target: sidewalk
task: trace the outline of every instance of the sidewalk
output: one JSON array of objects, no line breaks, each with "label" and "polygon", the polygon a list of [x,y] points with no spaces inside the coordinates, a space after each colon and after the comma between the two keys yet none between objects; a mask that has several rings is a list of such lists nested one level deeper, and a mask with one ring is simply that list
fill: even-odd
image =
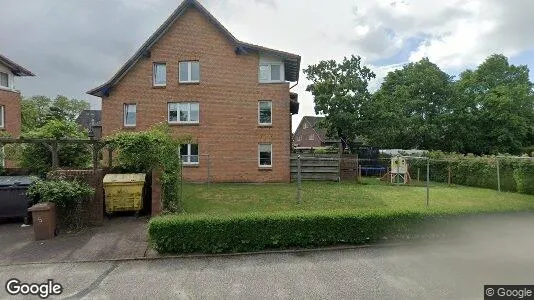
[{"label": "sidewalk", "polygon": [[69,233],[61,232],[54,240],[35,241],[32,227],[21,227],[21,223],[0,224],[0,240],[2,244],[0,248],[0,265],[4,265],[28,263],[43,263],[89,261],[115,259],[127,259],[144,257],[148,247],[147,226],[147,218],[123,217],[117,217],[105,221],[103,226],[90,228],[76,233]]}]

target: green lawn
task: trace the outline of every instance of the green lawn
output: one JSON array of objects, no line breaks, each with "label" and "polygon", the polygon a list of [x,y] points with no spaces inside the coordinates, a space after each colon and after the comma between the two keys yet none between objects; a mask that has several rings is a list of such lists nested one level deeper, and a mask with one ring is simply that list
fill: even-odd
[{"label": "green lawn", "polygon": [[304,211],[355,211],[359,212],[378,211],[389,211],[476,212],[519,211],[534,210],[534,196],[514,193],[499,192],[488,189],[433,184],[430,188],[429,207],[426,207],[426,188],[419,186],[397,186],[381,183],[376,179],[366,179],[365,184],[328,182],[302,182],[302,201],[299,205],[296,200],[296,184],[199,184],[183,183],[183,206],[186,214],[204,214],[227,215],[255,212]]}]

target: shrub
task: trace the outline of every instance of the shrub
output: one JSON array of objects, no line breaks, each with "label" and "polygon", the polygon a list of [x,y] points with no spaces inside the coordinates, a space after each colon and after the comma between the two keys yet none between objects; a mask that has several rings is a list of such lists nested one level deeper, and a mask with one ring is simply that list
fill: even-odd
[{"label": "shrub", "polygon": [[298,213],[293,212],[264,215],[247,215],[220,217],[214,216],[175,215],[152,218],[149,224],[149,234],[151,243],[158,252],[165,253],[187,253],[200,252],[207,253],[256,251],[265,249],[299,247],[312,247],[339,244],[362,244],[379,240],[385,237],[395,238],[416,232],[423,221],[427,220],[428,214],[415,212],[367,213],[363,214],[330,212]]},{"label": "shrub", "polygon": [[[493,156],[484,156],[464,155],[453,153],[445,153],[437,151],[428,153],[430,160],[430,172],[431,181],[442,182],[448,182],[448,169],[451,168],[452,183],[461,185],[494,189],[498,189],[497,172],[497,157]],[[501,191],[507,191],[534,194],[534,180],[529,180],[534,177],[534,163],[528,160],[511,157],[498,157]],[[427,160],[410,160],[409,164],[411,174],[417,173],[417,169],[426,170]]]},{"label": "shrub", "polygon": [[26,194],[37,202],[52,202],[56,204],[56,206],[63,208],[71,208],[75,206],[84,199],[94,194],[94,189],[87,184],[79,181],[55,180],[46,180],[36,179],[29,187]]},{"label": "shrub", "polygon": [[95,190],[86,183],[77,181],[57,180],[46,180],[36,179],[29,187],[26,193],[34,202],[51,202],[55,204],[58,210],[60,223],[66,227],[71,228],[75,228],[80,227],[81,222],[80,217],[80,211],[82,202],[94,194]]}]

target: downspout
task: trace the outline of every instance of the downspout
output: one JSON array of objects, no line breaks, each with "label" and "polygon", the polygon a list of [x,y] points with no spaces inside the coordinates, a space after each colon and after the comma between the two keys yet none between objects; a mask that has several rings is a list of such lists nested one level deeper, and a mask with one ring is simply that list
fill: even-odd
[{"label": "downspout", "polygon": [[298,85],[299,81],[297,80],[295,84],[288,89],[291,90],[293,88]]}]

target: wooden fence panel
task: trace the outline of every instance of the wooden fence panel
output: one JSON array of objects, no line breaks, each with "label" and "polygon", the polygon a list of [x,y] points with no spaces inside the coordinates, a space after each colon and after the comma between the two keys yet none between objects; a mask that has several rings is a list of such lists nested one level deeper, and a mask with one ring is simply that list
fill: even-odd
[{"label": "wooden fence panel", "polygon": [[[339,181],[340,177],[340,160],[337,154],[333,155],[306,155],[300,154],[301,168],[301,176],[302,180],[333,181]],[[298,172],[298,156],[292,153],[290,162],[291,172],[291,180],[297,180]]]}]

